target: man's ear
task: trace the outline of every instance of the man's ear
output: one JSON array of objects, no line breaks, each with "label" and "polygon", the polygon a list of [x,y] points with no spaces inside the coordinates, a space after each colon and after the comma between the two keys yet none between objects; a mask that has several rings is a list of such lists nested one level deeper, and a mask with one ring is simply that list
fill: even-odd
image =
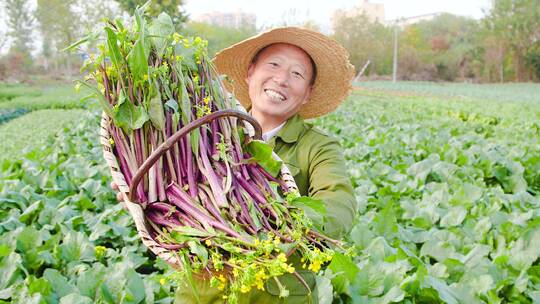
[{"label": "man's ear", "polygon": [[252,62],[249,66],[245,80],[246,83],[249,84],[249,81],[254,70],[254,65]]},{"label": "man's ear", "polygon": [[310,85],[308,89],[307,90],[306,94],[303,101],[302,100],[302,105],[306,104],[310,99],[312,94],[313,89],[313,85]]}]

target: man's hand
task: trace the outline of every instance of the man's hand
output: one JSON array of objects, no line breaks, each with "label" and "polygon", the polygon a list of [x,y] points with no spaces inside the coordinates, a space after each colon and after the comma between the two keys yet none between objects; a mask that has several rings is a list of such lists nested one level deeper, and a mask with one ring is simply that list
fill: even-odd
[{"label": "man's hand", "polygon": [[112,182],[111,181],[110,187],[117,192],[116,195],[117,200],[123,205],[124,209],[128,210],[127,209],[127,207],[125,203],[123,202],[125,201],[123,193],[119,191],[118,185],[116,183]]}]

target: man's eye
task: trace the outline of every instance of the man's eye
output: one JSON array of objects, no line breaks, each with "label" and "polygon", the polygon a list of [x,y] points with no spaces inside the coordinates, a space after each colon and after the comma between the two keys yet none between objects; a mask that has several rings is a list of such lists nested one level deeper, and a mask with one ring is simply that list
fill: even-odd
[{"label": "man's eye", "polygon": [[305,77],[299,72],[294,71],[291,73],[297,77],[299,77],[303,79]]},{"label": "man's eye", "polygon": [[269,62],[269,66],[270,65],[274,67],[278,67],[280,65],[278,63],[274,62]]}]

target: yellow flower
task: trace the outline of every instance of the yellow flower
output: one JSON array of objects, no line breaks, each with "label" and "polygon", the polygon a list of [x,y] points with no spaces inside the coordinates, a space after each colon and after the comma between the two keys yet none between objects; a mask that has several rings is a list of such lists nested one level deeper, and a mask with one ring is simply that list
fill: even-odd
[{"label": "yellow flower", "polygon": [[295,268],[293,266],[289,265],[287,271],[290,273],[294,273],[295,272]]},{"label": "yellow flower", "polygon": [[164,278],[161,278],[159,281],[159,282],[161,285],[165,285],[166,281]]},{"label": "yellow flower", "polygon": [[148,74],[144,74],[143,77],[144,81],[147,81],[148,79]]},{"label": "yellow flower", "polygon": [[280,253],[277,257],[278,260],[283,263],[287,261],[286,255],[284,253]]},{"label": "yellow flower", "polygon": [[111,146],[114,145],[115,142],[114,141],[112,137],[110,139],[109,137],[109,142]]},{"label": "yellow flower", "polygon": [[243,285],[242,285],[240,290],[242,293],[246,293],[250,291],[251,288],[249,286]]},{"label": "yellow flower", "polygon": [[220,274],[218,278],[221,282],[226,282],[226,278],[222,275],[224,274]]},{"label": "yellow flower", "polygon": [[173,35],[174,44],[175,44],[182,40],[183,36],[176,32]]},{"label": "yellow flower", "polygon": [[211,246],[212,244],[212,243],[208,238],[206,241],[205,239],[205,243],[207,246]]},{"label": "yellow flower", "polygon": [[210,96],[206,96],[208,97],[203,98],[203,102],[207,105],[208,105],[210,100]]},{"label": "yellow flower", "polygon": [[315,261],[309,265],[308,269],[314,272],[318,272],[320,270],[321,266],[321,262],[319,261]]},{"label": "yellow flower", "polygon": [[103,246],[95,246],[94,250],[95,252],[96,257],[99,258],[103,256],[106,252],[107,248]]}]

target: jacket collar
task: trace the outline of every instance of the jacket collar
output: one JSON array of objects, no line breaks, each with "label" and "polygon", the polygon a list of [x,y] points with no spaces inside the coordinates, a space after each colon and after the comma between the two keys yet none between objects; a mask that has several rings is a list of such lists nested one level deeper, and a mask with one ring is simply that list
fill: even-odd
[{"label": "jacket collar", "polygon": [[305,125],[304,121],[299,114],[295,114],[295,115],[288,119],[286,123],[280,131],[276,135],[276,137],[281,138],[282,141],[288,143],[293,143],[297,141],[305,130]]}]

